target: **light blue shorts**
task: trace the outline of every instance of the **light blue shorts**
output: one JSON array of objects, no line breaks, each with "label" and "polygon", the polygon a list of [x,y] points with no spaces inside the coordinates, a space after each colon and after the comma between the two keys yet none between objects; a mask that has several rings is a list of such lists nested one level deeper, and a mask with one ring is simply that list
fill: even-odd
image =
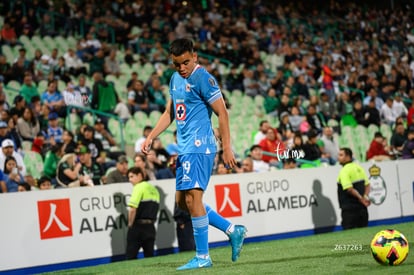
[{"label": "light blue shorts", "polygon": [[215,154],[198,154],[193,154],[179,155],[177,159],[176,166],[176,190],[188,190],[192,189],[199,188],[205,191],[208,185],[213,169]]}]

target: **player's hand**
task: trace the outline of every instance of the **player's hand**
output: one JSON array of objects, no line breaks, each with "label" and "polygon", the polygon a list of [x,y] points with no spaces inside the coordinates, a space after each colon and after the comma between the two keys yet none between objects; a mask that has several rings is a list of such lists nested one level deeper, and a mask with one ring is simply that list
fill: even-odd
[{"label": "player's hand", "polygon": [[233,153],[231,150],[224,150],[222,155],[223,161],[227,169],[230,170],[236,167],[237,163]]},{"label": "player's hand", "polygon": [[141,152],[145,153],[143,154],[148,154],[151,148],[152,143],[152,139],[148,138],[147,138],[143,144],[141,146]]},{"label": "player's hand", "polygon": [[372,202],[368,199],[363,197],[361,200],[361,203],[366,207],[368,207],[371,203]]}]

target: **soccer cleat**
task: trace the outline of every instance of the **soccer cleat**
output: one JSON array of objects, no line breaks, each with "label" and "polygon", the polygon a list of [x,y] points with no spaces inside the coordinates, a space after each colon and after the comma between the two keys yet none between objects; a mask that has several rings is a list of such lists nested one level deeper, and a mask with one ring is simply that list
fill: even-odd
[{"label": "soccer cleat", "polygon": [[233,262],[237,261],[240,255],[245,237],[246,235],[247,229],[245,226],[241,225],[235,225],[234,227],[234,231],[230,234],[229,235],[230,241],[232,248],[232,260]]},{"label": "soccer cleat", "polygon": [[212,266],[212,261],[210,257],[209,257],[206,259],[199,258],[196,256],[193,258],[186,264],[177,268],[178,272],[180,270],[186,270],[202,268],[207,268]]}]

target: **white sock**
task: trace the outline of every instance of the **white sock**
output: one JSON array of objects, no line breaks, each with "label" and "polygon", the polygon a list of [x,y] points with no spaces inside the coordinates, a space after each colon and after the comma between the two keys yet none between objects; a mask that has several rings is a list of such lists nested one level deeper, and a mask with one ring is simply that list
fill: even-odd
[{"label": "white sock", "polygon": [[227,230],[226,231],[227,234],[230,234],[234,232],[234,224],[231,224]]},{"label": "white sock", "polygon": [[209,259],[209,254],[204,254],[206,255],[197,255],[198,258],[205,259]]}]

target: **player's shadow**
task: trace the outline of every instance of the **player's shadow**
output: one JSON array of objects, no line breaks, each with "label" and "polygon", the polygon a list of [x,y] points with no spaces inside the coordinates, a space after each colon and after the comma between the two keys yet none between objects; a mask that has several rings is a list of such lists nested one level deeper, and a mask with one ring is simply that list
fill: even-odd
[{"label": "player's shadow", "polygon": [[111,243],[112,255],[111,260],[112,262],[121,260],[125,259],[126,243],[128,223],[128,211],[126,207],[127,199],[122,192],[118,192],[113,195],[114,202],[114,206],[118,214],[114,220],[112,229],[110,233],[111,239]]},{"label": "player's shadow", "polygon": [[312,219],[314,226],[314,234],[330,232],[334,231],[337,222],[337,218],[335,210],[331,201],[328,197],[324,196],[322,192],[322,185],[320,181],[316,179],[313,183],[313,194],[315,195],[317,204],[312,205],[311,209],[312,213]]},{"label": "player's shadow", "polygon": [[173,245],[175,237],[175,224],[172,212],[169,208],[166,202],[166,198],[167,194],[163,190],[163,189],[157,186],[160,196],[160,205],[158,218],[157,223],[157,230],[155,243],[157,247],[157,255],[163,255],[173,253],[174,251]]}]

